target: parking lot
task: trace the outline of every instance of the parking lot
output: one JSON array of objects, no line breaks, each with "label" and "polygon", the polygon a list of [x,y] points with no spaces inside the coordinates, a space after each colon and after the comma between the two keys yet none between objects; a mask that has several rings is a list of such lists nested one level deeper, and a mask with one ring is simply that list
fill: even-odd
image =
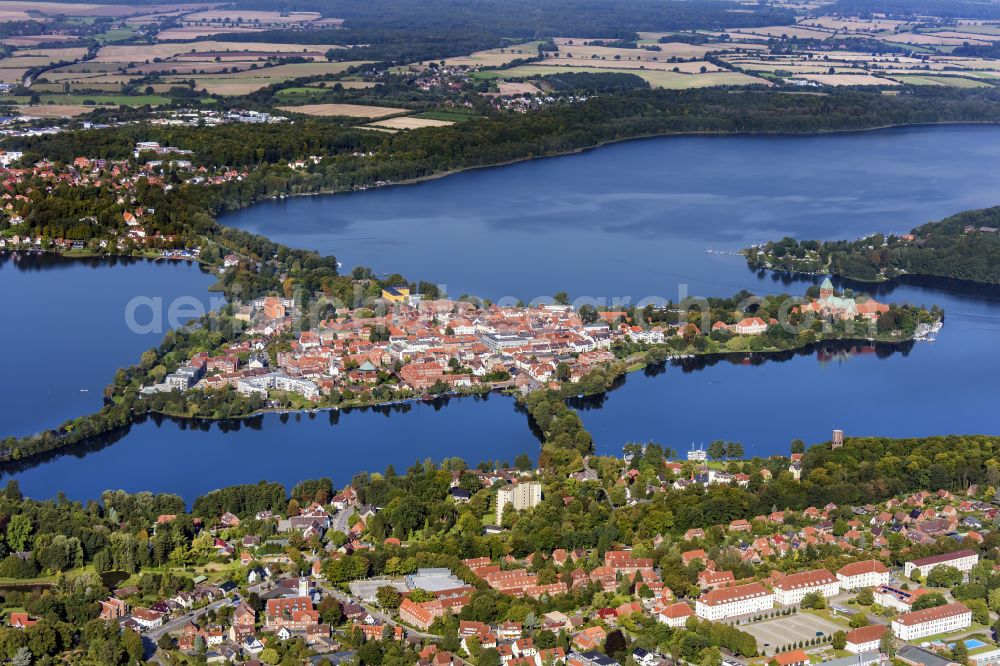
[{"label": "parking lot", "polygon": [[738,628],[753,635],[757,640],[759,650],[772,654],[777,648],[802,641],[807,641],[816,637],[816,632],[821,632],[825,635],[829,635],[843,628],[825,619],[806,613],[799,613],[765,621],[741,626]]}]

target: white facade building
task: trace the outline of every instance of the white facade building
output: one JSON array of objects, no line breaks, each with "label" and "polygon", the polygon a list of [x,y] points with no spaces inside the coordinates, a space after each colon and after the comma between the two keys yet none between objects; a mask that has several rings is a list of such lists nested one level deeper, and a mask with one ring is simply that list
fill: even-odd
[{"label": "white facade building", "polygon": [[825,599],[840,593],[840,584],[837,578],[826,569],[820,569],[788,575],[774,583],[775,601],[781,605],[792,605],[800,603],[807,594],[818,591]]},{"label": "white facade building", "polygon": [[504,509],[507,504],[511,504],[515,510],[522,510],[535,507],[541,502],[542,496],[541,484],[536,481],[516,483],[500,489],[497,494],[496,517],[496,524],[501,525]]},{"label": "white facade building", "polygon": [[979,562],[979,555],[974,551],[966,549],[945,554],[933,556],[905,562],[904,573],[907,577],[912,577],[913,570],[918,570],[923,580],[936,566],[951,566],[964,573],[968,573]]},{"label": "white facade building", "polygon": [[863,588],[876,587],[889,584],[889,570],[879,560],[867,560],[846,565],[837,571],[837,576],[842,590],[850,590]]},{"label": "white facade building", "polygon": [[774,594],[758,583],[752,583],[745,585],[714,589],[702,595],[696,602],[696,614],[699,618],[715,621],[727,618],[756,613],[771,609],[774,605]]},{"label": "white facade building", "polygon": [[972,612],[963,604],[957,602],[904,614],[897,617],[892,623],[892,633],[901,640],[910,641],[926,636],[943,633],[955,632],[969,627],[972,622]]}]

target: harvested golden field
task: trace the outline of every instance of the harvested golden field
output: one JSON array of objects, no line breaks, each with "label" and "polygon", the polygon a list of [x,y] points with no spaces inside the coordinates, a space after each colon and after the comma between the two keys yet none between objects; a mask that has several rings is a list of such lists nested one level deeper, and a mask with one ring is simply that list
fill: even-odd
[{"label": "harvested golden field", "polygon": [[362,118],[380,118],[396,114],[409,112],[409,109],[349,104],[310,104],[299,106],[283,106],[278,108],[283,111],[318,116],[338,116]]},{"label": "harvested golden field", "polygon": [[707,52],[719,50],[719,45],[696,45],[680,43],[665,43],[656,45],[662,50],[654,51],[643,49],[628,49],[581,45],[559,45],[558,52],[560,58],[570,58],[582,60],[593,59],[603,60],[636,61],[665,61],[672,57],[689,59],[694,58],[703,58]]},{"label": "harvested golden field", "polygon": [[[506,47],[475,52],[466,56],[458,56],[445,59],[445,65],[455,67],[463,66],[471,68],[486,67],[496,67],[504,65],[514,60],[532,57],[537,57],[539,41],[535,41]],[[422,69],[428,66],[431,61],[425,61],[411,64]]]},{"label": "harvested golden field", "polygon": [[785,36],[790,37],[797,37],[801,39],[817,39],[822,40],[832,36],[832,31],[791,25],[792,26],[771,26],[752,28],[746,28],[732,29],[726,32],[730,34],[735,34],[756,35],[764,38]]},{"label": "harvested golden field", "polygon": [[29,68],[48,65],[62,61],[72,61],[83,57],[88,51],[84,48],[58,48],[47,50],[29,50],[17,51],[9,57],[0,58],[0,68],[14,68],[18,67]]},{"label": "harvested golden field", "polygon": [[[177,74],[213,74],[228,71],[234,66],[239,66],[241,63],[217,63],[213,61],[184,61],[180,62],[171,60],[159,63],[145,63],[127,69],[130,74],[144,75],[154,73]],[[247,62],[238,68],[249,70],[251,63]]]},{"label": "harvested golden field", "polygon": [[526,94],[533,95],[541,92],[535,85],[525,82],[516,82],[498,81],[497,84],[500,95],[521,95]]},{"label": "harvested golden field", "polygon": [[994,34],[981,34],[970,31],[956,32],[958,31],[938,31],[933,33],[936,36],[961,40],[963,42],[968,41],[972,42],[980,40],[996,41],[1000,41],[1000,35]]},{"label": "harvested golden field", "polygon": [[0,82],[7,83],[17,83],[21,82],[27,69],[28,68],[0,68]]},{"label": "harvested golden field", "polygon": [[553,57],[545,59],[544,64],[565,67],[590,67],[629,70],[680,71],[686,73],[699,73],[704,66],[706,72],[717,71],[721,68],[707,61],[700,60],[681,62],[671,62],[664,60],[599,60],[584,58],[574,58]]},{"label": "harvested golden field", "polygon": [[882,78],[868,74],[804,74],[796,77],[797,78],[815,81],[824,85],[837,86],[853,86],[884,85],[894,86],[900,83],[886,78]]},{"label": "harvested golden field", "polygon": [[987,39],[962,39],[951,37],[943,37],[935,34],[931,34],[908,32],[904,32],[885,37],[885,41],[894,43],[918,45],[933,46],[957,46],[961,45],[965,42],[976,45],[985,45],[991,42]]},{"label": "harvested golden field", "polygon": [[726,70],[713,72],[690,74],[668,71],[647,69],[643,70],[608,67],[572,67],[529,64],[502,71],[503,77],[539,77],[554,73],[577,72],[606,73],[627,73],[636,75],[644,79],[653,87],[673,89],[682,89],[717,86],[740,85],[760,85],[771,86],[770,82],[750,75]]},{"label": "harvested golden field", "polygon": [[806,27],[816,27],[831,30],[844,31],[852,33],[874,33],[884,31],[895,31],[899,26],[904,25],[905,21],[883,18],[874,18],[866,20],[858,18],[836,18],[828,16],[804,19],[797,24]]},{"label": "harvested golden field", "polygon": [[158,33],[157,38],[164,41],[175,40],[192,40],[203,37],[208,37],[220,34],[245,33],[249,34],[262,31],[264,28],[251,28],[239,26],[185,26],[169,28]]},{"label": "harvested golden field", "polygon": [[270,54],[298,54],[304,52],[318,52],[322,53],[331,48],[343,48],[335,45],[313,45],[240,42],[201,41],[203,42],[173,43],[159,43],[151,45],[109,45],[100,49],[94,61],[115,63],[152,61],[155,57],[170,58],[185,54],[214,52],[223,53],[248,52]]},{"label": "harvested golden field", "polygon": [[[29,5],[22,0],[0,0],[0,12],[25,12],[29,10],[48,15],[59,15],[91,17],[103,16],[108,17],[123,17],[136,13],[136,8],[129,4],[118,4],[114,5],[95,3],[51,2],[37,2],[31,1]],[[143,11],[149,13],[157,13],[181,10],[188,11],[212,8],[215,3],[185,3],[171,4],[165,4],[144,6]]]},{"label": "harvested golden field", "polygon": [[448,126],[455,123],[448,121],[404,116],[381,120],[374,123],[368,123],[371,127],[395,130],[420,129],[420,128]]},{"label": "harvested golden field", "polygon": [[953,87],[960,88],[970,88],[991,87],[989,83],[968,78],[956,76],[936,76],[913,74],[891,76],[892,79],[902,83],[913,85],[932,85]]},{"label": "harvested golden field", "polygon": [[74,117],[94,110],[99,107],[88,105],[71,105],[44,104],[32,106],[23,106],[17,107],[19,112],[25,115],[43,118],[47,118],[64,117],[62,118]]},{"label": "harvested golden field", "polygon": [[73,35],[62,35],[43,34],[39,35],[24,36],[4,38],[0,42],[6,45],[14,47],[33,47],[43,43],[51,42],[55,40],[64,41],[75,41],[81,39],[77,36]]}]

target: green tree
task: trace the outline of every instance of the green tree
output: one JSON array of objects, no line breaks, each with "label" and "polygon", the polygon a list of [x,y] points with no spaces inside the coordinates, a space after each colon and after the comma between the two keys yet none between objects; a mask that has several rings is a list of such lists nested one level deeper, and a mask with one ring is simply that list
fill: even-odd
[{"label": "green tree", "polygon": [[10,519],[7,530],[7,542],[12,550],[16,552],[21,552],[28,549],[33,528],[32,521],[27,515],[21,514],[17,514]]},{"label": "green tree", "polygon": [[896,651],[896,646],[892,636],[891,631],[887,630],[880,640],[880,651],[885,655],[891,659],[891,658],[895,657]]},{"label": "green tree", "polygon": [[869,626],[868,614],[862,611],[857,613],[850,618],[849,622],[849,626],[853,629]]},{"label": "green tree", "polygon": [[953,566],[945,565],[937,565],[927,574],[927,585],[931,587],[952,587],[959,584],[963,581],[963,576],[962,572]]},{"label": "green tree", "polygon": [[726,456],[727,447],[725,442],[721,440],[714,440],[709,445],[707,449],[707,456],[713,460],[720,460]]},{"label": "green tree", "polygon": [[835,632],[832,636],[831,644],[834,649],[841,650],[845,649],[846,645],[846,633],[841,630]]},{"label": "green tree", "polygon": [[395,587],[391,586],[380,586],[376,593],[376,598],[380,606],[387,609],[394,610],[400,606],[402,599],[401,595]]},{"label": "green tree", "polygon": [[825,599],[821,593],[816,591],[805,594],[801,602],[801,607],[806,609],[821,610],[826,607]]},{"label": "green tree", "polygon": [[946,598],[941,593],[933,592],[918,597],[916,601],[914,601],[911,607],[914,611],[945,605],[947,602]]}]

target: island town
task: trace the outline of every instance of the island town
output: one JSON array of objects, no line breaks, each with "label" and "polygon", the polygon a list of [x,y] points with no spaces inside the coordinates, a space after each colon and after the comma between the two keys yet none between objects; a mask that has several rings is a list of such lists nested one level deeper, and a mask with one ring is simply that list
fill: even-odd
[{"label": "island town", "polygon": [[[698,352],[761,351],[782,346],[780,335],[765,343],[767,333],[782,326],[763,309],[751,316],[722,308],[722,318],[704,324],[719,312],[708,304],[691,310],[669,306],[660,308],[672,321],[655,323],[649,311],[599,309],[583,305],[579,310],[564,302],[505,307],[444,298],[426,298],[401,285],[383,287],[380,297],[360,308],[328,307],[317,325],[300,330],[304,315],[295,298],[265,296],[235,308],[233,317],[243,327],[238,339],[214,351],[198,351],[172,371],[161,365],[158,380],[142,388],[144,395],[191,390],[232,390],[240,395],[267,398],[292,395],[313,404],[337,404],[344,400],[389,401],[452,392],[510,389],[522,393],[563,386],[583,386],[585,392],[601,389],[610,367],[613,376],[644,358],[648,350],[663,350],[658,359]],[[814,297],[786,308],[804,334],[794,341],[805,344],[833,334],[830,322],[850,323],[855,338],[871,339],[880,331],[901,338],[910,336],[877,326],[891,308],[870,298],[840,297],[827,279]],[[226,257],[225,262],[238,263],[239,257]],[[778,302],[768,304],[778,313]],[[927,322],[931,313],[920,312]]]},{"label": "island town", "polygon": [[[689,451],[685,459],[657,444],[629,444],[620,458],[590,456],[577,471],[536,468],[525,455],[513,466],[468,468],[458,459],[415,465],[404,474],[364,474],[338,490],[326,478],[298,484],[287,501],[284,488],[264,483],[220,490],[197,499],[191,514],[166,496],[130,496],[120,491],[106,493],[102,502],[129,527],[94,557],[97,572],[125,570],[110,586],[55,553],[65,546],[22,511],[8,527],[8,542],[25,550],[0,561],[4,573],[66,572],[64,587],[94,586],[79,612],[99,624],[146,641],[162,663],[328,663],[527,666],[599,666],[690,663],[847,666],[897,663],[928,666],[987,665],[1000,660],[993,631],[1000,606],[1000,567],[997,563],[1000,499],[994,486],[971,484],[961,491],[919,490],[868,503],[787,508],[684,529],[662,507],[674,497],[791,491],[828,471],[832,461],[876,443],[834,432],[831,441],[806,450],[794,441],[791,455],[740,461],[729,442]],[[546,515],[585,516],[598,491],[606,492],[613,516],[644,516],[625,534],[597,546],[574,546],[554,534],[525,538]],[[57,624],[52,599],[68,593],[54,589],[35,593],[4,591],[5,605],[20,604],[0,631],[0,650],[42,649],[40,636]],[[433,497],[423,499],[452,515],[440,537],[465,539],[476,554],[447,553],[432,545],[432,526],[413,523],[392,485],[420,480],[434,485]],[[2,502],[31,504],[9,484]],[[133,529],[146,534],[136,553]],[[131,536],[130,557],[117,541]],[[1000,479],[1000,467],[992,465],[988,480]]]}]

